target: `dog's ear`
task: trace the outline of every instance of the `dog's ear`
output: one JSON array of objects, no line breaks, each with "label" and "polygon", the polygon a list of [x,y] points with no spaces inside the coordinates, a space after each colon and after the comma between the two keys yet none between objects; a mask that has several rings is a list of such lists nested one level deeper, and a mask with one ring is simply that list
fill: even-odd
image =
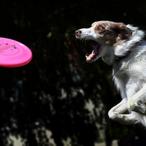
[{"label": "dog's ear", "polygon": [[111,27],[112,31],[116,34],[115,37],[116,35],[115,42],[115,48],[114,52],[115,56],[123,56],[129,51],[129,47],[125,46],[126,47],[121,47],[124,46],[120,44],[124,44],[122,43],[127,42],[130,38],[131,36],[132,38],[132,30],[129,28],[123,23],[114,23]]},{"label": "dog's ear", "polygon": [[117,34],[116,42],[118,43],[118,41],[126,40],[129,39],[132,34],[132,31],[127,27],[128,26],[123,23],[113,23],[110,28],[115,34]]}]

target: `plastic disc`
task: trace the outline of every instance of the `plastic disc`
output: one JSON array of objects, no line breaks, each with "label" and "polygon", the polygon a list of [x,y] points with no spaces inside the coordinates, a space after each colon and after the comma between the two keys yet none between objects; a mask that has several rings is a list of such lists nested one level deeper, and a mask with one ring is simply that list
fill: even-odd
[{"label": "plastic disc", "polygon": [[27,64],[31,61],[32,57],[32,53],[30,49],[28,47],[21,43],[15,40],[0,37],[0,66],[3,67],[8,67],[10,68],[15,67],[19,67],[23,66]]}]

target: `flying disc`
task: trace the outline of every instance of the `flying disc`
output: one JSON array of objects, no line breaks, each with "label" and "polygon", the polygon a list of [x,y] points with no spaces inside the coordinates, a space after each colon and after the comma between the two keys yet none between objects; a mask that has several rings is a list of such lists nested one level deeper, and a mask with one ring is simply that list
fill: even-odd
[{"label": "flying disc", "polygon": [[11,68],[15,67],[19,67],[23,66],[27,64],[31,61],[32,57],[32,53],[30,49],[25,45],[20,42],[17,41],[12,39],[0,37],[0,67],[7,67]]}]

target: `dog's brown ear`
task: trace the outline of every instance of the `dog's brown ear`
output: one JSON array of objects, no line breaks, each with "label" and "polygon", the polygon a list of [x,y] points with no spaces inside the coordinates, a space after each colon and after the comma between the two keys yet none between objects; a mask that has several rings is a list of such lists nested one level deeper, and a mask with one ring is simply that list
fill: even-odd
[{"label": "dog's brown ear", "polygon": [[117,41],[121,40],[125,40],[129,38],[132,34],[132,31],[123,23],[113,23],[115,24],[111,25],[111,30],[115,33],[117,34]]}]

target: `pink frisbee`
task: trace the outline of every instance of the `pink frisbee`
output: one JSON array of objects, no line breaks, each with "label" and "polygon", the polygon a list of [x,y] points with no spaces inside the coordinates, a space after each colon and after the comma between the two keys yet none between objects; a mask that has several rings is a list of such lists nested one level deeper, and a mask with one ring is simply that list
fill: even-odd
[{"label": "pink frisbee", "polygon": [[30,49],[28,47],[21,43],[15,40],[0,37],[0,66],[3,67],[13,68],[14,67],[19,67],[23,66],[27,64],[31,61],[32,57],[32,53]]}]

